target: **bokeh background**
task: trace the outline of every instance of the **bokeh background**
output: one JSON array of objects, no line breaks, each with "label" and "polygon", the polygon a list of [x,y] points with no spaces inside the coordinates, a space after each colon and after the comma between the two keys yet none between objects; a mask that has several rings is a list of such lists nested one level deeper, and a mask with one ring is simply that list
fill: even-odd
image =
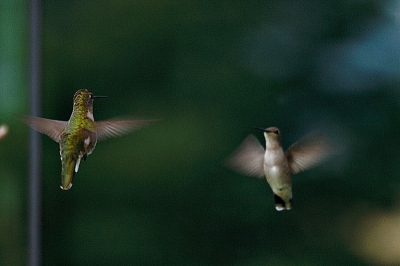
[{"label": "bokeh background", "polygon": [[[400,1],[351,0],[347,1],[197,1],[87,1],[43,0],[43,60],[42,117],[67,121],[72,110],[72,98],[76,90],[86,88],[96,94],[110,97],[95,101],[95,119],[100,120],[120,116],[161,119],[156,123],[127,136],[98,143],[95,151],[81,166],[70,192],[59,189],[61,164],[57,144],[46,136],[42,136],[42,207],[42,265],[400,265],[400,144],[398,138],[400,125]],[[11,131],[0,143],[0,265],[23,265],[27,263],[27,204],[29,128],[13,118],[12,113],[29,113],[28,83],[29,13],[27,0],[0,0],[0,124],[6,123]],[[272,194],[266,181],[239,175],[224,167],[222,162],[248,134],[254,134],[262,141],[262,133],[254,131],[253,126],[263,127],[276,126],[281,129],[285,148],[311,130],[321,130],[330,136],[339,153],[318,167],[294,176],[294,210],[283,212],[275,212]]]}]

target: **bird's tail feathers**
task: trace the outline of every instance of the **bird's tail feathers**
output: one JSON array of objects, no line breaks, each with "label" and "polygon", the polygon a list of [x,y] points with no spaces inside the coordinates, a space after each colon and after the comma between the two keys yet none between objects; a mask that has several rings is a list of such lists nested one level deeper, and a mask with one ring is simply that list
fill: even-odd
[{"label": "bird's tail feathers", "polygon": [[281,198],[278,195],[274,194],[275,204],[275,209],[278,211],[287,210],[291,210],[292,206],[292,199],[291,199],[287,202],[286,202]]},{"label": "bird's tail feathers", "polygon": [[66,157],[68,158],[63,158],[62,164],[61,183],[60,188],[63,190],[68,190],[72,187],[73,177],[74,179],[76,160],[72,159],[74,158]]}]

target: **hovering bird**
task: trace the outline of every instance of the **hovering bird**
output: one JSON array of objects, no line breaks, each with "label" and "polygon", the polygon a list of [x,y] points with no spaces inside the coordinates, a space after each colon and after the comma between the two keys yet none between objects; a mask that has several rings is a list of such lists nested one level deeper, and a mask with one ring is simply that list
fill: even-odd
[{"label": "hovering bird", "polygon": [[52,120],[38,117],[26,116],[20,116],[21,120],[37,131],[47,135],[52,139],[60,144],[60,155],[62,164],[61,181],[60,189],[69,190],[72,186],[74,175],[78,171],[81,160],[86,160],[87,156],[92,153],[98,140],[104,140],[108,138],[121,136],[148,124],[154,120],[110,120],[95,122],[93,114],[93,101],[97,98],[105,98],[108,96],[96,96],[85,89],[76,92],[73,98],[73,110],[69,120],[65,121]]},{"label": "hovering bird", "polygon": [[0,139],[4,138],[8,133],[8,126],[4,124],[3,123],[0,127]]},{"label": "hovering bird", "polygon": [[266,143],[265,150],[254,135],[249,135],[237,149],[233,154],[228,157],[227,162],[228,166],[242,174],[261,178],[265,177],[271,188],[274,194],[275,204],[275,208],[279,211],[292,209],[292,175],[307,169],[319,162],[329,154],[331,149],[325,136],[321,134],[316,134],[308,135],[292,145],[286,152],[282,150],[280,130],[275,127],[264,128],[255,128],[263,131]]}]

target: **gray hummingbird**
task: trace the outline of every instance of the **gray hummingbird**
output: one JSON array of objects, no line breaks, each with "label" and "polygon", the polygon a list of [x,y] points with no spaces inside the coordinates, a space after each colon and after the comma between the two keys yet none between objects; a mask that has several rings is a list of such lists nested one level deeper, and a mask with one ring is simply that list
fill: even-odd
[{"label": "gray hummingbird", "polygon": [[72,186],[74,175],[78,171],[81,160],[86,160],[87,156],[92,153],[98,140],[104,140],[108,138],[120,136],[137,129],[148,124],[155,120],[120,120],[114,119],[97,122],[94,121],[93,110],[93,101],[97,98],[105,98],[108,96],[96,96],[86,90],[78,90],[73,97],[73,110],[69,120],[67,121],[52,120],[38,117],[26,116],[20,116],[21,120],[37,131],[47,135],[59,144],[60,148],[60,155],[62,164],[61,183],[60,187],[64,190],[69,190]]},{"label": "gray hummingbird", "polygon": [[249,135],[236,150],[228,157],[227,162],[228,166],[242,174],[261,178],[265,177],[271,188],[274,195],[276,210],[280,211],[285,210],[290,210],[292,207],[292,174],[296,174],[313,166],[330,154],[331,147],[328,143],[327,139],[324,135],[315,133],[304,137],[294,144],[285,152],[282,148],[280,130],[275,127],[264,128],[255,128],[263,131],[266,143],[265,150],[254,135]]}]

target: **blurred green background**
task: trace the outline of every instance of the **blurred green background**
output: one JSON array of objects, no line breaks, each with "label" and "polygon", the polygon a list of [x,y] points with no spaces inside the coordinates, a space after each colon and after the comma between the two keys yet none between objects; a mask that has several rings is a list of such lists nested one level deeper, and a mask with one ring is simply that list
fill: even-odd
[{"label": "blurred green background", "polygon": [[[59,189],[61,167],[58,144],[43,135],[42,194],[43,211],[42,260],[44,265],[400,265],[400,145],[398,138],[400,127],[400,1],[233,1],[87,1],[43,0],[43,62],[42,117],[68,121],[75,91],[85,88],[98,95],[109,95],[108,99],[95,100],[94,110],[97,121],[124,115],[163,120],[130,135],[98,143],[95,151],[81,166],[70,192]],[[0,124],[6,123],[11,131],[0,143],[0,265],[23,265],[27,263],[27,243],[28,127],[13,118],[12,113],[29,113],[28,66],[28,2],[0,0]],[[265,127],[276,126],[281,129],[285,148],[309,131],[322,130],[329,135],[341,154],[313,169],[294,176],[293,211],[275,212],[272,193],[266,181],[243,176],[224,168],[223,161],[248,134],[254,134],[262,141],[262,134],[253,130],[254,126]]]}]

